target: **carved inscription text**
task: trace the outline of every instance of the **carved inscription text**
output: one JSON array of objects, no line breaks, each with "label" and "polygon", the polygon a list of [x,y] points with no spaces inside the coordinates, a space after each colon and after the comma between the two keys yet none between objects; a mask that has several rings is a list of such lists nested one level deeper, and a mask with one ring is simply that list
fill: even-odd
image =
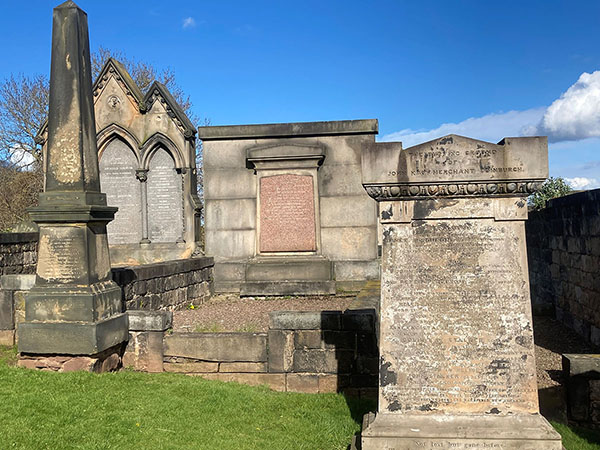
[{"label": "carved inscription text", "polygon": [[316,251],[315,211],[313,184],[313,177],[306,175],[285,174],[263,177],[260,181],[260,252],[293,252]]},{"label": "carved inscription text", "polygon": [[381,381],[383,401],[390,412],[450,412],[500,414],[537,411],[537,406],[532,333],[522,231],[518,222],[495,222],[491,220],[451,220],[447,221],[418,221],[404,225],[387,225],[384,230],[381,320],[382,335],[387,336],[382,345]]}]

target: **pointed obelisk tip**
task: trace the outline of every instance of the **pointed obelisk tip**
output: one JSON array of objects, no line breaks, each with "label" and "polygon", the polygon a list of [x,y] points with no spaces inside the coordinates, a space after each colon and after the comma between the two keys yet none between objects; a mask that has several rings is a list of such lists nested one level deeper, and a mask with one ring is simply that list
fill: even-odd
[{"label": "pointed obelisk tip", "polygon": [[55,7],[54,9],[66,9],[73,8],[80,9],[76,3],[71,0],[67,0],[67,1]]}]

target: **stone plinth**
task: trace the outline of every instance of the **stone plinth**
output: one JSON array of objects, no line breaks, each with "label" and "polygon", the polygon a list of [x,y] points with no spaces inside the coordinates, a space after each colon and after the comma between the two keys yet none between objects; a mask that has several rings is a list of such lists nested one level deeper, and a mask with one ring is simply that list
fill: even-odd
[{"label": "stone plinth", "polygon": [[54,9],[48,132],[48,147],[45,153],[46,185],[38,206],[30,210],[30,215],[40,228],[38,258],[35,284],[26,298],[24,322],[18,327],[18,346],[23,366],[64,370],[74,366],[91,370],[111,370],[119,365],[121,344],[127,340],[127,316],[122,313],[121,290],[111,279],[106,224],[112,220],[117,209],[106,205],[106,197],[100,190],[90,66],[90,57],[86,14],[70,0]]},{"label": "stone plinth", "polygon": [[379,202],[382,237],[382,276],[381,285],[379,410],[374,420],[367,418],[362,436],[363,449],[477,448],[561,450],[560,438],[543,417],[539,415],[524,227],[527,216],[526,196],[536,190],[547,173],[547,150],[544,138],[507,139],[497,145],[455,136],[447,137],[402,151],[399,143],[371,145],[363,155],[363,183],[369,194]]}]

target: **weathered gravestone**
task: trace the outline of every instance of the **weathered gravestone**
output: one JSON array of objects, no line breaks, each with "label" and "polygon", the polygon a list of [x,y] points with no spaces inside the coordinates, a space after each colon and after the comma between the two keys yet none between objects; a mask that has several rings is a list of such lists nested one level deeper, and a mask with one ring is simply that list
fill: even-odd
[{"label": "weathered gravestone", "polygon": [[105,149],[99,164],[100,170],[100,180],[104,191],[112,204],[119,205],[119,210],[114,219],[107,227],[109,235],[109,244],[124,244],[139,243],[142,239],[142,229],[141,222],[142,214],[141,189],[140,184],[136,177],[137,161],[134,153],[130,150],[125,142],[119,139],[114,139]]},{"label": "weathered gravestone", "polygon": [[26,299],[25,320],[18,328],[20,360],[21,366],[60,370],[87,368],[91,370],[110,370],[119,364],[121,344],[128,339],[128,317],[122,313],[121,290],[111,279],[106,224],[112,219],[117,209],[106,205],[106,198],[100,189],[90,65],[90,57],[86,14],[70,0],[54,9],[48,133],[48,150],[45,155],[46,171],[45,192],[40,195],[39,206],[30,210],[31,218],[40,226],[40,231],[36,282]]},{"label": "weathered gravestone", "polygon": [[379,143],[367,145],[362,158],[363,184],[369,195],[380,202],[380,219],[383,236],[380,326],[380,376],[378,413],[365,418],[362,436],[363,449],[500,449],[561,450],[560,437],[539,413],[524,228],[527,212],[526,196],[535,191],[547,176],[547,138],[506,138],[497,145],[452,135],[443,138],[403,150],[400,143]]},{"label": "weathered gravestone", "polygon": [[148,218],[149,238],[151,242],[183,242],[183,221],[182,182],[181,176],[176,172],[173,158],[163,149],[158,149],[154,154],[150,162],[148,174],[147,187]]},{"label": "weathered gravestone", "polygon": [[[197,192],[196,148],[195,127],[166,87],[155,81],[144,94],[121,63],[111,58],[103,66],[93,86],[100,178],[108,203],[118,207],[115,218],[107,227],[111,261],[113,265],[133,265],[187,258],[200,250],[201,233],[201,204]],[[46,154],[48,129],[47,122],[40,130],[36,140]]]}]

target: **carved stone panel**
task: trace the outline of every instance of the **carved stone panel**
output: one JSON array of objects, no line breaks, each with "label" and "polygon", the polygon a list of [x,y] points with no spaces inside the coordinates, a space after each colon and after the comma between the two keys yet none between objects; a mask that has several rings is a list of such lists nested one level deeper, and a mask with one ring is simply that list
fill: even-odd
[{"label": "carved stone panel", "polygon": [[175,242],[182,239],[183,233],[183,211],[182,176],[176,172],[174,161],[167,151],[161,148],[156,151],[151,160],[147,178],[149,240],[154,243],[165,242]]},{"label": "carved stone panel", "polygon": [[282,174],[284,175],[263,176],[260,180],[260,252],[305,252],[316,251],[315,208],[313,177],[308,175]]},{"label": "carved stone panel", "polygon": [[136,177],[137,160],[135,155],[126,143],[118,139],[113,139],[103,152],[99,163],[101,187],[107,196],[107,202],[109,206],[115,206],[119,208],[114,220],[108,224],[107,228],[109,244],[122,244],[139,243],[142,237],[141,208],[141,192],[140,184]]},{"label": "carved stone panel", "polygon": [[381,349],[380,412],[422,414],[486,414],[501,415],[537,412],[537,394],[523,222],[497,222],[492,219],[460,219],[456,220],[417,220],[404,224],[384,224],[383,237],[381,329],[382,338]]}]

